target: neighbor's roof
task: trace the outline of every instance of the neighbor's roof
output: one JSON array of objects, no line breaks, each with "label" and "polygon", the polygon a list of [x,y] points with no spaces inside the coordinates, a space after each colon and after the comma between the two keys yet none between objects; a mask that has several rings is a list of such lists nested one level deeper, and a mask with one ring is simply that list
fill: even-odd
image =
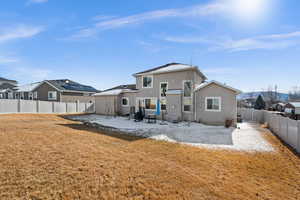
[{"label": "neighbor's roof", "polygon": [[120,89],[125,89],[136,90],[136,84],[129,84],[125,85],[121,85],[108,89],[104,90],[104,93],[106,91]]},{"label": "neighbor's roof", "polygon": [[0,85],[0,88],[1,90],[6,89],[11,89],[17,87],[15,85],[8,83],[4,83]]},{"label": "neighbor's roof", "polygon": [[13,80],[5,79],[7,78],[0,77],[0,81],[5,81],[17,83],[17,81]]},{"label": "neighbor's roof", "polygon": [[198,67],[196,66],[189,65],[185,64],[177,63],[170,63],[157,67],[144,71],[136,73],[132,76],[136,76],[148,74],[156,74],[165,73],[181,71],[190,70],[196,70],[196,71],[203,79],[207,79],[205,75],[201,72],[200,71]]},{"label": "neighbor's roof", "polygon": [[122,93],[135,92],[138,90],[124,89],[116,89],[114,90],[109,90],[102,92],[94,94],[93,96],[116,96],[121,94]]},{"label": "neighbor's roof", "polygon": [[214,81],[205,82],[201,84],[196,86],[195,91],[199,90],[208,86],[212,84],[215,84],[227,89],[231,90],[237,93],[237,94],[241,93],[241,91],[232,87],[229,86],[225,84],[223,84],[217,81],[213,80]]},{"label": "neighbor's roof", "polygon": [[91,86],[83,85],[76,82],[72,81],[68,79],[60,79],[58,80],[46,80],[45,82],[49,83],[52,86],[61,91],[79,92],[84,92],[93,93],[100,92]]},{"label": "neighbor's roof", "polygon": [[42,83],[40,82],[35,82],[37,83],[28,84],[20,86],[13,88],[17,90],[17,92],[30,92],[32,91]]},{"label": "neighbor's roof", "polygon": [[300,108],[300,102],[289,102],[289,104],[291,104],[293,106],[298,108],[299,106]]}]

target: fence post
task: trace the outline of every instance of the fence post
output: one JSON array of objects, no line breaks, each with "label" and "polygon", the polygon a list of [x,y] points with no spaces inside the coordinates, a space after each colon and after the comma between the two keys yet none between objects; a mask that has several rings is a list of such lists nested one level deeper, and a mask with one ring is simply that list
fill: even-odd
[{"label": "fence post", "polygon": [[18,99],[18,110],[17,108],[19,114],[21,111],[21,99]]},{"label": "fence post", "polygon": [[53,101],[52,104],[52,113],[55,113],[55,105]]},{"label": "fence post", "polygon": [[76,113],[80,112],[79,111],[79,100],[76,100]]},{"label": "fence post", "polygon": [[37,100],[36,103],[36,112],[39,113],[39,100]]},{"label": "fence post", "polygon": [[297,134],[298,132],[297,137],[298,142],[297,145],[297,150],[299,154],[300,152],[300,121],[296,121],[298,122],[297,125],[297,130],[298,128],[297,132],[298,130]]},{"label": "fence post", "polygon": [[66,109],[66,113],[68,113],[68,104],[69,103],[65,102]]},{"label": "fence post", "polygon": [[288,144],[289,132],[289,118],[286,118],[287,126],[287,131],[286,129],[287,132],[286,137],[286,141]]}]

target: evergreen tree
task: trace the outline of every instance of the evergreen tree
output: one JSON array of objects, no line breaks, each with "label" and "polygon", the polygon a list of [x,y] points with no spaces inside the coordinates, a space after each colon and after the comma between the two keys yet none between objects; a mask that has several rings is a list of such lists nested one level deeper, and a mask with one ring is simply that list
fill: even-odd
[{"label": "evergreen tree", "polygon": [[259,95],[255,103],[255,104],[254,108],[258,110],[262,110],[265,109],[266,104],[261,95]]}]

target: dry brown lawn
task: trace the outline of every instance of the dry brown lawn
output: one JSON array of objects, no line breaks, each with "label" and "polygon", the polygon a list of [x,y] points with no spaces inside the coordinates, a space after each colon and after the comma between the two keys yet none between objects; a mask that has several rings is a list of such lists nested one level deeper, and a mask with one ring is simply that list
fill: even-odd
[{"label": "dry brown lawn", "polygon": [[0,199],[44,199],[84,199],[88,200],[99,199],[156,199],[189,199],[205,199],[209,200],[220,199],[224,200],[239,199],[270,199],[274,200],[300,199],[300,159],[266,130],[264,134],[277,150],[273,153],[251,153],[205,149],[115,134],[106,134],[85,126],[78,122],[67,120],[55,115],[0,115]]}]

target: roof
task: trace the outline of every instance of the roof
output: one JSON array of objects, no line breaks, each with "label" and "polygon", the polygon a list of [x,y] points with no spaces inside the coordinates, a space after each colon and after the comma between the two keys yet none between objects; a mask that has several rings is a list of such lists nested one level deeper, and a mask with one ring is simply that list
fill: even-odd
[{"label": "roof", "polygon": [[165,73],[181,71],[190,70],[195,70],[202,78],[206,80],[207,79],[205,75],[201,72],[200,71],[198,67],[196,66],[189,65],[185,64],[177,63],[170,63],[157,67],[144,71],[136,73],[132,76],[138,76],[146,74],[156,74]]},{"label": "roof", "polygon": [[131,92],[135,92],[138,90],[124,89],[116,89],[112,90],[109,90],[102,92],[94,94],[93,96],[116,96],[121,94],[122,93]]},{"label": "roof", "polygon": [[13,80],[5,79],[7,78],[0,77],[0,81],[15,82],[13,83],[17,84],[17,81]]},{"label": "roof", "polygon": [[91,86],[83,85],[76,82],[72,81],[68,79],[60,79],[58,80],[46,80],[45,82],[49,84],[57,89],[61,91],[78,92],[82,92],[93,93],[100,92]]},{"label": "roof", "polygon": [[27,85],[18,86],[14,88],[15,90],[16,88],[17,92],[30,92],[32,91],[42,83],[43,82],[35,82],[37,83],[25,84]]},{"label": "roof", "polygon": [[290,104],[296,108],[299,108],[300,106],[300,102],[289,102],[289,104]]},{"label": "roof", "polygon": [[231,90],[237,93],[237,94],[241,93],[241,91],[232,87],[229,86],[225,84],[223,84],[217,81],[213,80],[211,81],[202,83],[202,84],[196,86],[195,91],[197,91],[208,86],[212,84],[215,84],[227,89]]},{"label": "roof", "polygon": [[8,83],[4,83],[0,85],[0,90],[7,89],[11,89],[17,87],[15,85]]},{"label": "roof", "polygon": [[136,84],[128,84],[126,85],[121,85],[105,90],[106,91],[120,89],[125,89],[136,90]]}]

